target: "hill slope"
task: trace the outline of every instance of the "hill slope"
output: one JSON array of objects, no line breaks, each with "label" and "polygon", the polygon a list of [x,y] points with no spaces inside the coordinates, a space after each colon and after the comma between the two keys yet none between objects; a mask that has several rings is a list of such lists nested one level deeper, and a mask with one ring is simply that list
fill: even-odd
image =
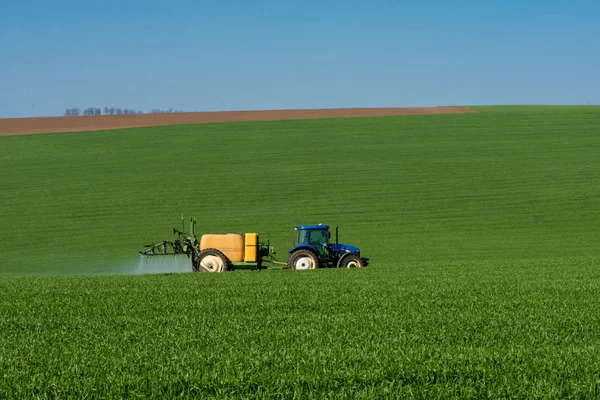
[{"label": "hill slope", "polygon": [[600,219],[598,173],[600,169],[600,109],[596,107],[481,108],[481,114],[409,116],[189,125],[81,133],[1,137],[0,170],[10,172],[0,175],[2,218],[0,265],[2,272],[75,272],[109,270],[117,263],[133,259],[144,243],[171,238],[171,228],[179,225],[180,214],[197,216],[200,231],[269,232],[282,259],[294,238],[294,225],[322,222],[341,226],[341,240],[359,245],[376,263],[386,261],[438,261],[598,255]]}]

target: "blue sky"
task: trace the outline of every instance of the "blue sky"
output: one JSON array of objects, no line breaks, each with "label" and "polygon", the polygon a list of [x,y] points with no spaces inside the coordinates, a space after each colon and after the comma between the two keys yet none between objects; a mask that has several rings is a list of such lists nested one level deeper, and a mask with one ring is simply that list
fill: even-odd
[{"label": "blue sky", "polygon": [[309,1],[154,1],[130,0],[126,2],[107,0],[92,2],[75,1],[7,0],[0,2],[0,117],[61,115],[66,107],[120,107],[146,111],[156,107],[198,111],[261,109],[509,104],[600,104],[600,1],[517,0],[472,0],[407,2],[375,0],[355,2],[331,0]]}]

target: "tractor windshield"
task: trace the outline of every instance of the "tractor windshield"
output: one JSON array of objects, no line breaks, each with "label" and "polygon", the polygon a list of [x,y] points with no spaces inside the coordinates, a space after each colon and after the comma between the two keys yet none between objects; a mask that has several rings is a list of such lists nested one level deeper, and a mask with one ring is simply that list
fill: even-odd
[{"label": "tractor windshield", "polygon": [[328,242],[328,231],[324,229],[317,229],[315,230],[299,230],[299,236],[298,241],[299,243],[310,244],[314,245],[327,246]]}]

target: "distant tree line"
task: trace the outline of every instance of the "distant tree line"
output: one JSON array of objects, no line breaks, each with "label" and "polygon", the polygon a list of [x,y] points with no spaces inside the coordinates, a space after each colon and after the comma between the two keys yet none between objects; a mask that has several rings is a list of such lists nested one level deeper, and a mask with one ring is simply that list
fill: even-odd
[{"label": "distant tree line", "polygon": [[[141,114],[145,113],[142,111],[138,111],[131,109],[127,109],[111,107],[104,107],[103,110],[100,108],[89,107],[82,111],[78,108],[67,108],[64,113],[64,116],[88,116],[111,115],[120,115]],[[178,112],[185,112],[180,110],[174,110],[171,108],[164,110],[155,108],[150,111],[150,114],[158,114]]]}]

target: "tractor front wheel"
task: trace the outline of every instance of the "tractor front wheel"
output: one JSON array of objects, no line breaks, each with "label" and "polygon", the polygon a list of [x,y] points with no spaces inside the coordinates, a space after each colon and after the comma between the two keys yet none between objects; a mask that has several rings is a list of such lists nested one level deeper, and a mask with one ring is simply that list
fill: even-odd
[{"label": "tractor front wheel", "polygon": [[298,250],[291,255],[288,261],[288,269],[297,270],[307,270],[316,269],[318,266],[318,259],[315,253],[309,250]]},{"label": "tractor front wheel", "polygon": [[364,266],[361,259],[357,256],[352,254],[347,256],[342,259],[339,265],[340,268],[361,268]]},{"label": "tractor front wheel", "polygon": [[223,272],[229,269],[230,263],[229,259],[220,251],[216,249],[205,249],[200,251],[194,260],[193,264],[194,272],[204,271],[205,272]]}]

